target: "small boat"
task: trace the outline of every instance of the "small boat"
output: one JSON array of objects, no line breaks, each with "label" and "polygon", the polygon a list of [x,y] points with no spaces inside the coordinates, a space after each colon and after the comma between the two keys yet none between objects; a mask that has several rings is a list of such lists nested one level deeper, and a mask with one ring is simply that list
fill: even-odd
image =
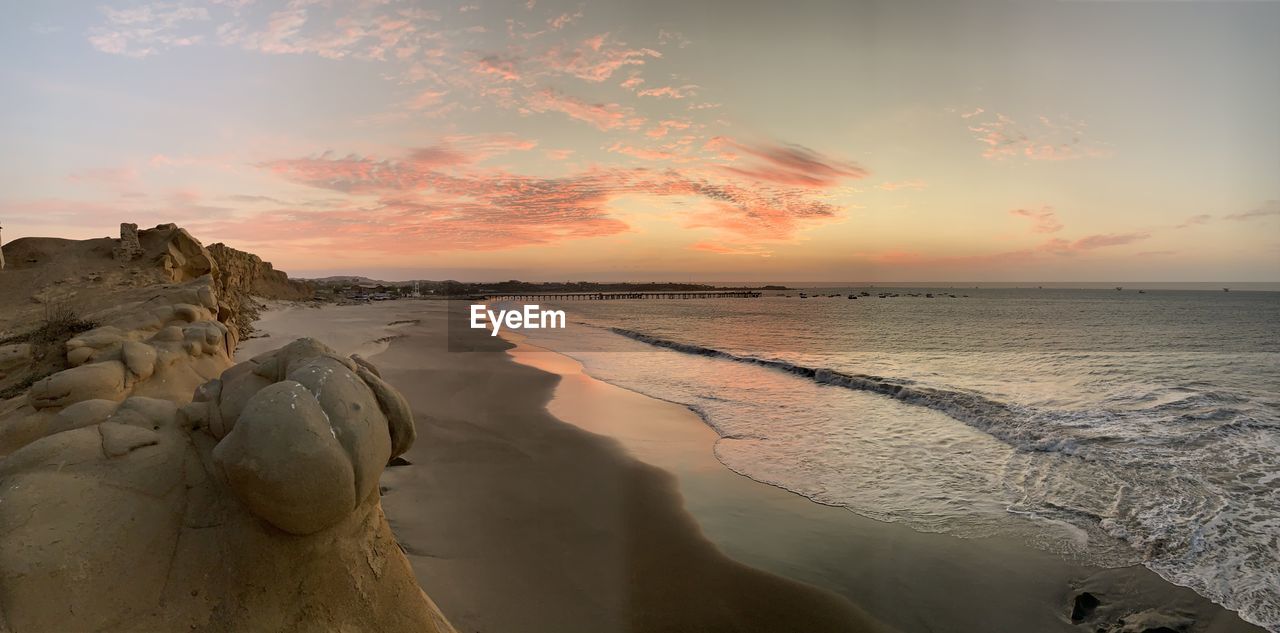
[{"label": "small boat", "polygon": [[1139,289],[1138,294],[1146,294],[1146,291],[1144,290],[1140,290]]},{"label": "small boat", "polygon": [[1224,287],[1223,290],[1223,292],[1228,292],[1231,290],[1228,288]]}]

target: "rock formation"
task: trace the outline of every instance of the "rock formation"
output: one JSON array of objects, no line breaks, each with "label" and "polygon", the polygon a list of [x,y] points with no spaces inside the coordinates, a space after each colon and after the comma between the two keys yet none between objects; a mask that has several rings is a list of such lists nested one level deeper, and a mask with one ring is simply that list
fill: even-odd
[{"label": "rock formation", "polygon": [[[339,356],[319,342],[303,339],[234,366],[231,359],[238,339],[234,302],[222,294],[250,284],[253,273],[218,279],[218,259],[180,228],[165,226],[140,234],[143,257],[161,277],[155,283],[120,289],[89,281],[66,285],[80,306],[99,306],[104,292],[117,300],[84,315],[91,328],[71,334],[60,346],[62,369],[33,382],[25,392],[0,402],[0,632],[32,631],[453,631],[432,602],[422,593],[383,516],[377,480],[387,462],[408,448],[414,437],[413,417],[402,397],[367,362]],[[37,342],[0,345],[0,375],[31,364]],[[28,244],[75,253],[66,243]],[[115,251],[92,247],[102,258]]]},{"label": "rock formation", "polygon": [[220,243],[216,243],[208,247],[207,251],[215,263],[218,272],[215,278],[217,284],[215,289],[225,302],[225,308],[235,315],[228,322],[239,331],[242,337],[248,334],[252,328],[251,324],[257,317],[258,309],[253,297],[260,297],[287,300],[306,300],[314,297],[314,289],[309,283],[289,279],[285,273],[275,270],[269,262],[265,262],[256,255],[232,248]]},{"label": "rock formation", "polygon": [[144,251],[139,241],[137,225],[132,223],[122,223],[120,226],[120,235],[119,244],[113,248],[113,256],[115,260],[123,262],[129,262],[143,255]]}]

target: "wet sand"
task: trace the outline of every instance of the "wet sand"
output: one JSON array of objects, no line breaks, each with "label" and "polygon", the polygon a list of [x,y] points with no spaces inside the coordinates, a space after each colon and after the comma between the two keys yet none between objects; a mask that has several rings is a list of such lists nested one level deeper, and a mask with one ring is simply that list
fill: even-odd
[{"label": "wet sand", "polygon": [[[1186,589],[1171,585],[1144,568],[1103,569],[1067,563],[1056,556],[1002,539],[960,539],[873,521],[734,474],[713,458],[714,432],[685,407],[649,398],[587,377],[573,359],[524,345],[506,353],[509,344],[475,331],[453,339],[476,351],[446,351],[444,302],[391,302],[366,306],[293,310],[268,314],[260,326],[276,336],[247,342],[243,355],[287,342],[288,336],[337,334],[338,351],[372,354],[386,377],[409,397],[419,421],[419,442],[409,454],[410,466],[389,469],[384,476],[384,508],[424,587],[460,631],[810,631],[833,630],[971,631],[1095,631],[1133,613],[1154,608],[1195,622],[1188,631],[1230,632],[1261,631]],[[1103,603],[1079,625],[1069,618],[1072,599],[1083,590],[1097,595]],[[452,315],[454,327],[463,327],[461,313]]]}]

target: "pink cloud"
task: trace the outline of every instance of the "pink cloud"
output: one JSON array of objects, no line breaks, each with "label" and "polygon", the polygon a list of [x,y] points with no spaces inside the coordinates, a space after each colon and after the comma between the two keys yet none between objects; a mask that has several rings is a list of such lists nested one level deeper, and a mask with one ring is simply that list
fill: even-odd
[{"label": "pink cloud", "polygon": [[559,30],[579,19],[584,16],[581,9],[574,13],[563,13],[547,20],[547,25],[553,30]]},{"label": "pink cloud", "polygon": [[694,95],[697,88],[695,85],[687,85],[679,87],[667,86],[642,90],[636,93],[640,96],[677,99],[683,99]]},{"label": "pink cloud", "polygon": [[430,89],[421,92],[406,104],[411,110],[421,110],[439,104],[448,93],[448,90],[431,90]]},{"label": "pink cloud", "polygon": [[525,103],[528,110],[539,113],[553,111],[562,113],[572,118],[586,122],[601,130],[609,130],[617,128],[630,129],[637,129],[645,123],[645,119],[639,116],[629,107],[614,103],[591,103],[558,92],[552,89],[546,89],[530,94]]},{"label": "pink cloud", "polygon": [[517,69],[515,59],[492,55],[478,59],[472,69],[478,74],[492,76],[504,81],[519,81],[521,76]]},{"label": "pink cloud", "polygon": [[[713,229],[723,236],[720,241],[750,246],[794,240],[796,231],[809,223],[835,218],[841,209],[812,195],[808,188],[713,181],[706,177],[717,172],[704,170],[594,169],[562,178],[536,178],[468,166],[473,162],[443,144],[410,152],[403,160],[382,160],[351,155],[278,160],[262,164],[264,168],[291,182],[363,197],[374,197],[376,204],[360,203],[378,222],[401,226],[410,221],[421,222],[454,236],[452,242],[480,248],[499,248],[616,233],[626,229],[624,224],[609,215],[608,204],[617,196],[700,197],[708,203],[683,215],[683,224],[690,228]],[[494,225],[505,214],[513,215],[513,228],[488,241],[480,239],[478,226]],[[555,230],[530,229],[530,236],[522,243],[519,229],[537,218],[545,218]],[[620,144],[610,150],[650,158],[670,158],[661,153],[650,156],[643,151]],[[333,210],[326,221],[334,222],[347,216]],[[461,234],[465,227],[477,228],[465,238]],[[406,228],[401,235],[415,234]]]},{"label": "pink cloud", "polygon": [[968,128],[986,148],[982,154],[984,158],[999,160],[1021,157],[1031,160],[1071,160],[1106,156],[1107,152],[1102,148],[1084,140],[1086,125],[1079,121],[1056,122],[1046,117],[1039,117],[1038,124],[1029,127],[1021,125],[1006,115],[997,113],[995,118],[973,125]]},{"label": "pink cloud", "polygon": [[1063,224],[1059,221],[1053,208],[1048,206],[1045,206],[1038,210],[1017,209],[1010,211],[1011,215],[1027,218],[1033,221],[1032,231],[1038,233],[1054,233],[1064,229]]},{"label": "pink cloud", "polygon": [[646,131],[645,135],[650,138],[663,138],[672,130],[684,130],[689,128],[693,125],[689,121],[669,119],[660,121],[658,125]]},{"label": "pink cloud", "polygon": [[206,8],[158,2],[120,9],[103,7],[105,24],[90,29],[88,38],[91,45],[100,52],[138,58],[146,57],[167,49],[194,45],[202,41],[204,36],[190,31],[192,24],[210,20],[210,15]]},{"label": "pink cloud", "polygon": [[607,151],[621,154],[649,161],[670,160],[677,158],[677,155],[667,151],[655,150],[634,147],[620,142],[616,142],[606,149]]},{"label": "pink cloud", "polygon": [[1040,250],[1062,255],[1070,255],[1106,247],[1125,245],[1141,241],[1149,238],[1151,234],[1142,232],[1113,234],[1094,234],[1072,241],[1059,238],[1052,239],[1039,246]]},{"label": "pink cloud", "polygon": [[591,82],[602,82],[612,77],[615,72],[626,66],[642,65],[650,58],[658,58],[662,56],[658,51],[646,48],[629,48],[624,44],[611,41],[606,33],[584,40],[577,47],[554,46],[539,58],[542,66],[555,73],[567,74]]},{"label": "pink cloud", "polygon": [[726,144],[751,157],[756,159],[756,164],[750,167],[725,166],[720,169],[742,177],[785,185],[810,188],[820,188],[832,186],[845,179],[864,179],[870,173],[854,163],[832,159],[804,147],[796,145],[769,145],[751,146],[728,140]]}]

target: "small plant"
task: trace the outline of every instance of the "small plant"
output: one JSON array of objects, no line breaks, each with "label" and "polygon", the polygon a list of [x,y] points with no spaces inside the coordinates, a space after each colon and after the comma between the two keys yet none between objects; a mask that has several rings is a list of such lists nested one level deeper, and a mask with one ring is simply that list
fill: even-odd
[{"label": "small plant", "polygon": [[98,327],[95,322],[84,320],[73,310],[64,304],[45,304],[44,315],[38,327],[32,330],[0,339],[0,345],[16,343],[30,343],[40,345],[45,345],[55,343],[63,343],[74,335]]},{"label": "small plant", "polygon": [[96,323],[82,319],[73,309],[63,303],[52,303],[45,305],[43,318],[39,327],[29,334],[29,342],[39,344],[63,343],[76,334],[98,327]]},{"label": "small plant", "polygon": [[41,379],[67,368],[65,353],[65,343],[77,334],[97,327],[96,323],[83,319],[66,304],[45,304],[43,317],[35,329],[0,340],[0,344],[27,343],[32,344],[34,362],[26,373],[11,377],[12,383],[0,388],[0,401],[20,395]]}]

